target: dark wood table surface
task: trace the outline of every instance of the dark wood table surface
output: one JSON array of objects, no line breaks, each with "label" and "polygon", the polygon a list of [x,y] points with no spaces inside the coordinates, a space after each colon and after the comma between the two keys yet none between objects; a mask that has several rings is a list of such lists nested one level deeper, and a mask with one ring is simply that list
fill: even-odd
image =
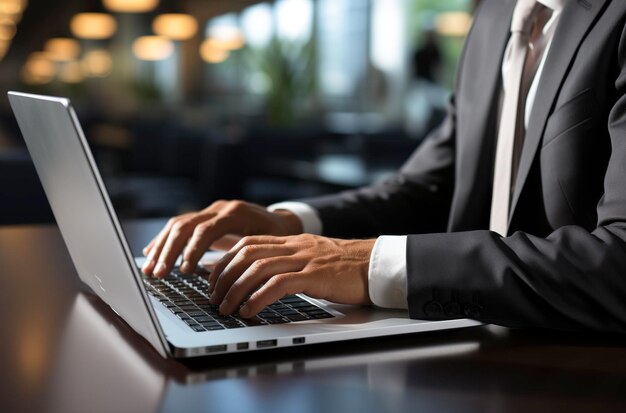
[{"label": "dark wood table surface", "polygon": [[[626,339],[614,336],[518,330],[487,326],[452,331],[357,341],[186,361],[164,360],[79,282],[58,230],[47,225],[0,228],[0,324],[3,329],[0,342],[0,412],[252,412],[551,412],[599,412],[626,411]],[[143,221],[128,225],[128,236],[136,252],[160,227],[161,221]]]}]

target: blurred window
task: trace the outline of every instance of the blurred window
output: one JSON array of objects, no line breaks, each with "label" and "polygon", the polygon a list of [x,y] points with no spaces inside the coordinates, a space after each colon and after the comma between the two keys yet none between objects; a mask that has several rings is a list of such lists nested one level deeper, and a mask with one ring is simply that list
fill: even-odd
[{"label": "blurred window", "polygon": [[360,85],[365,76],[368,62],[369,16],[370,5],[368,0],[319,0],[317,49],[319,86],[322,99],[328,109],[333,110],[358,110],[360,94]]}]

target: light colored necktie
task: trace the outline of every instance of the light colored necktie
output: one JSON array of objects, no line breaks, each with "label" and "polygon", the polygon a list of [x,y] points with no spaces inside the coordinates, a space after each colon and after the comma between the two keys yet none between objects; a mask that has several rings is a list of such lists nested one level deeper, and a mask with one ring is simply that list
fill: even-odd
[{"label": "light colored necktie", "polygon": [[536,15],[536,0],[518,0],[513,16],[511,27],[511,36],[505,57],[505,64],[508,65],[504,85],[504,95],[498,135],[490,220],[490,229],[504,236],[507,235],[511,196],[513,170],[514,150],[516,142],[516,135],[523,134],[523,128],[517,127],[523,124],[523,110],[521,103],[521,89],[523,74],[530,43],[530,35],[533,28],[532,20]]}]

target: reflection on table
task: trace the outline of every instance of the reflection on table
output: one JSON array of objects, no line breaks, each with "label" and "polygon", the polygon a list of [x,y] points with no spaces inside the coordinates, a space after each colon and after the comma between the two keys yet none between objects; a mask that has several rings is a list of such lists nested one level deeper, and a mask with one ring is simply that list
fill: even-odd
[{"label": "reflection on table", "polygon": [[[56,228],[35,226],[0,229],[0,261],[4,267],[0,291],[0,321],[5,329],[0,346],[0,407],[6,412],[179,412],[183,411],[276,412],[288,411],[307,412],[404,412],[408,411],[503,412],[548,411],[552,412],[621,411],[626,410],[626,351],[624,338],[619,337],[513,330],[494,326],[304,347],[181,361],[163,359],[104,304],[76,281],[76,274]],[[136,252],[160,228],[162,220],[131,224],[126,231]]]}]

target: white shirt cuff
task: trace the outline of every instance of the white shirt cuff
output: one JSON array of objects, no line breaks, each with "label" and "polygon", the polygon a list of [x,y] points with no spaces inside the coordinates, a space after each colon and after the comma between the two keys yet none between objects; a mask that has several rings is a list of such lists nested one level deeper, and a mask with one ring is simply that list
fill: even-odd
[{"label": "white shirt cuff", "polygon": [[407,236],[382,236],[377,239],[371,255],[368,278],[369,282],[369,296],[374,305],[384,308],[404,309],[408,309],[407,294],[407,271],[406,254]]},{"label": "white shirt cuff", "polygon": [[302,224],[303,232],[316,235],[321,235],[323,229],[321,220],[316,210],[308,204],[301,202],[283,202],[269,205],[266,209],[271,212],[278,210],[286,210],[291,212],[299,218]]}]

